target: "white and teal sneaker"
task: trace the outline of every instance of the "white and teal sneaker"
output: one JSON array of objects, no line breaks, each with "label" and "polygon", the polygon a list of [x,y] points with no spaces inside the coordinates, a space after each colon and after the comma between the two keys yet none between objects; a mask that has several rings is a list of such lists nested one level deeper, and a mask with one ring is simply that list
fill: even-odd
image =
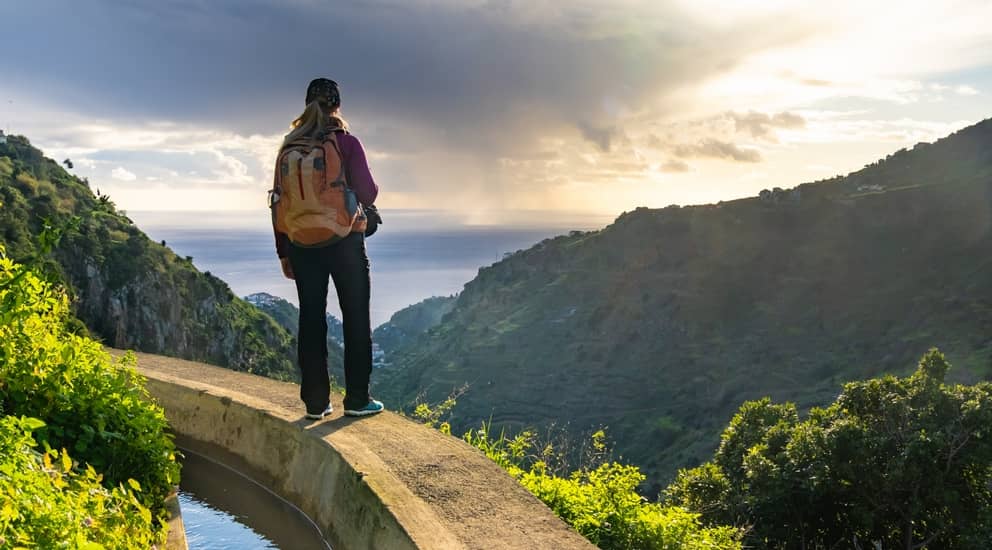
[{"label": "white and teal sneaker", "polygon": [[364,407],[357,409],[350,409],[346,408],[344,412],[345,416],[367,416],[377,414],[384,410],[384,405],[380,402],[374,399],[371,399]]},{"label": "white and teal sneaker", "polygon": [[307,412],[304,417],[311,420],[319,420],[333,413],[333,406],[329,403],[325,409],[325,410],[319,413],[313,413]]}]

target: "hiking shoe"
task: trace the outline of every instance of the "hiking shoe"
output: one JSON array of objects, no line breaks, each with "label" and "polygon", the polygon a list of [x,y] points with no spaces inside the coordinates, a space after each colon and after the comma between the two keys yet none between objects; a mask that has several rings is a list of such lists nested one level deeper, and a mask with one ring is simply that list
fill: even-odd
[{"label": "hiking shoe", "polygon": [[308,412],[305,414],[305,418],[313,420],[319,420],[325,417],[330,415],[333,411],[332,404],[329,403],[326,408],[322,412],[318,413],[312,413]]},{"label": "hiking shoe", "polygon": [[380,402],[371,398],[370,400],[364,407],[356,409],[350,409],[346,408],[344,412],[345,416],[367,416],[377,414],[384,410],[384,405]]}]

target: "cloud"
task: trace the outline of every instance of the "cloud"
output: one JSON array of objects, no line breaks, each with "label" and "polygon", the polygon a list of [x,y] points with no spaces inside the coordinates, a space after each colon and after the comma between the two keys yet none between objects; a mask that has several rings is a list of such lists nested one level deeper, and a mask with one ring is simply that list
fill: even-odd
[{"label": "cloud", "polygon": [[761,162],[761,155],[758,150],[747,148],[742,148],[732,143],[721,141],[714,139],[707,139],[695,144],[685,144],[679,145],[674,148],[674,153],[680,157],[703,157],[725,159],[741,162]]},{"label": "cloud", "polygon": [[598,127],[586,122],[579,122],[578,127],[583,137],[587,140],[598,146],[599,149],[604,152],[610,152],[613,142],[619,136],[619,131],[613,127]]},{"label": "cloud", "polygon": [[660,172],[673,173],[683,173],[689,171],[689,165],[683,161],[675,159],[665,161],[659,168]]},{"label": "cloud", "polygon": [[[693,176],[768,159],[787,146],[839,135],[854,121],[809,121],[806,113],[840,106],[821,104],[868,98],[908,109],[943,91],[951,100],[964,100],[986,84],[978,78],[951,90],[927,87],[939,70],[973,67],[992,60],[992,49],[977,46],[988,39],[989,2],[911,3],[878,2],[867,7],[853,0],[813,6],[776,2],[715,3],[711,1],[388,0],[336,3],[266,0],[165,0],[158,2],[94,0],[82,11],[66,0],[39,3],[0,3],[0,20],[8,21],[5,40],[30,46],[0,58],[0,97],[16,99],[19,124],[49,151],[90,160],[87,178],[113,180],[112,168],[125,166],[167,189],[224,187],[251,196],[269,184],[275,151],[288,124],[303,108],[303,88],[314,75],[330,76],[342,83],[344,113],[368,149],[373,171],[385,191],[381,200],[404,206],[487,202],[494,209],[528,202],[522,186],[567,203],[571,186],[600,184],[611,179],[650,187],[662,171],[689,169],[682,159],[707,158],[718,162],[693,162]],[[889,133],[918,132],[909,120],[940,120],[940,116],[891,110]],[[862,115],[869,133],[883,115]],[[40,21],[49,39],[36,41]]]},{"label": "cloud", "polygon": [[[770,49],[751,56],[707,84],[699,94],[710,105],[727,108],[738,108],[742,105],[764,111],[815,107],[818,102],[853,103],[890,103],[896,106],[910,106],[923,101],[930,101],[927,84],[935,78],[967,77],[983,84],[987,80],[992,51],[989,47],[992,31],[983,22],[992,18],[992,3],[982,0],[950,0],[938,3],[919,1],[900,2],[881,0],[870,4],[852,0],[825,3],[759,3],[778,7],[790,17],[800,16],[792,7],[805,11],[805,20],[815,19],[818,32],[807,34],[806,39],[782,48]],[[888,112],[893,112],[892,105],[881,105]],[[740,6],[753,7],[757,3],[747,2]],[[713,5],[703,0],[702,5]]]},{"label": "cloud", "polygon": [[773,138],[772,133],[772,128],[788,128],[793,129],[805,127],[805,121],[802,116],[794,113],[782,112],[772,115],[754,111],[750,111],[746,113],[730,113],[729,116],[733,119],[737,132],[746,132],[755,138]]},{"label": "cloud", "polygon": [[[129,175],[134,171],[177,185],[219,185],[252,187],[262,184],[271,177],[271,169],[281,138],[278,134],[266,136],[258,135],[245,136],[225,131],[172,123],[116,124],[110,121],[77,119],[70,115],[63,115],[59,123],[42,129],[41,138],[55,146],[46,146],[46,153],[61,158],[65,156],[78,160],[77,165],[98,175],[105,171],[109,177],[122,181],[134,181]],[[179,173],[196,172],[197,178],[178,179]]]},{"label": "cloud", "polygon": [[112,170],[111,175],[112,178],[117,180],[124,181],[133,181],[137,179],[137,176],[133,173],[120,166],[118,166]]},{"label": "cloud", "polygon": [[803,84],[812,87],[821,87],[828,88],[834,86],[834,83],[827,80],[812,78],[802,78],[798,80]]},{"label": "cloud", "polygon": [[[0,19],[12,21],[44,20],[52,39],[0,60],[0,73],[9,75],[0,92],[17,85],[17,95],[45,104],[67,107],[90,123],[75,125],[86,137],[51,127],[44,138],[68,149],[86,140],[87,157],[122,162],[125,156],[142,156],[145,165],[129,159],[126,166],[172,187],[215,183],[266,186],[279,136],[302,109],[304,86],[313,76],[326,75],[341,81],[344,113],[367,148],[376,152],[372,171],[392,192],[383,199],[435,201],[426,197],[432,194],[454,204],[485,200],[500,208],[520,199],[489,176],[516,177],[498,169],[502,159],[525,159],[543,149],[543,142],[558,139],[577,156],[590,152],[604,156],[597,166],[536,163],[529,180],[585,179],[599,181],[611,175],[636,176],[661,159],[631,161],[625,132],[678,111],[679,103],[672,95],[719,75],[757,50],[798,40],[797,32],[750,32],[766,21],[755,20],[739,27],[715,28],[694,20],[680,5],[624,0],[614,5],[582,0],[568,4],[503,0],[469,3],[421,0],[334,4],[269,0],[201,2],[181,1],[146,3],[96,2],[83,11],[27,5],[17,9],[0,5]],[[349,54],[301,56],[299,52],[327,51],[327,29],[334,29],[334,44],[346,44]],[[27,25],[13,25],[5,37],[16,43],[35,43]],[[166,171],[191,172],[180,168],[183,153],[195,167],[196,177],[169,178]],[[205,155],[215,155],[213,168],[201,165]]]},{"label": "cloud", "polygon": [[[246,135],[282,130],[302,108],[303,87],[315,75],[329,75],[342,83],[344,110],[376,147],[391,150],[390,135],[414,132],[413,145],[513,153],[527,150],[537,132],[562,132],[575,127],[602,148],[608,147],[617,115],[650,106],[665,109],[667,94],[718,75],[753,52],[800,39],[794,31],[751,31],[766,21],[753,19],[740,27],[714,28],[695,20],[680,4],[623,1],[614,6],[592,1],[527,3],[509,0],[486,2],[387,1],[335,4],[259,0],[247,3],[230,0],[207,3],[180,1],[147,3],[98,1],[79,12],[30,6],[0,8],[0,18],[11,22],[43,19],[52,39],[0,60],[0,69],[33,92],[100,117],[161,120],[228,129]],[[327,50],[327,29],[334,29],[334,41],[361,55],[301,56],[299,52]],[[32,43],[32,26],[14,24],[5,36],[14,43]],[[506,133],[518,134],[514,140],[502,139]],[[243,36],[254,37],[247,48]]]},{"label": "cloud", "polygon": [[911,144],[923,141],[931,142],[975,122],[963,119],[945,121],[934,121],[905,118],[891,120],[867,117],[863,111],[826,111],[806,110],[801,112],[807,124],[800,130],[784,130],[779,134],[785,142],[791,144],[826,143],[840,144],[846,143],[885,142],[893,144]]},{"label": "cloud", "polygon": [[[768,144],[778,144],[780,131],[801,131],[806,125],[806,119],[799,113],[786,111],[771,113],[750,110],[745,112],[729,111],[710,116],[655,125],[655,131],[639,137],[637,141],[649,150],[658,150],[683,158],[710,158],[741,162],[758,162],[762,160],[761,152],[752,146],[743,146],[736,144],[742,140],[759,140]],[[677,169],[675,164],[669,168]]]}]

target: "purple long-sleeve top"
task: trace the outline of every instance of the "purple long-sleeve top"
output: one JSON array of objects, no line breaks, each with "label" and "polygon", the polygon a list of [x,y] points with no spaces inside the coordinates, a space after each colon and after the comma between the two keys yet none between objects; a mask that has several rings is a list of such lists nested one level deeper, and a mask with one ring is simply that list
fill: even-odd
[{"label": "purple long-sleeve top", "polygon": [[[370,171],[364,149],[358,138],[350,134],[342,132],[337,134],[337,141],[340,149],[348,180],[348,184],[354,192],[359,202],[364,205],[372,205],[376,199],[379,190]],[[276,250],[279,258],[285,258],[288,254],[289,239],[285,234],[275,231]]]}]

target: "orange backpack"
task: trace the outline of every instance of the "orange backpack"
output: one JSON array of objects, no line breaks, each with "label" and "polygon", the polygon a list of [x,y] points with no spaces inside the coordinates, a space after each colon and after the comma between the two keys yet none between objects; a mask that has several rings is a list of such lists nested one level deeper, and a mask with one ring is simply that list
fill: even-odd
[{"label": "orange backpack", "polygon": [[348,185],[336,134],[332,132],[323,142],[316,146],[290,145],[281,150],[277,160],[274,188],[270,192],[270,203],[275,230],[286,235],[293,244],[304,247],[320,247],[334,243],[354,231],[364,232],[367,220],[354,192]]}]

